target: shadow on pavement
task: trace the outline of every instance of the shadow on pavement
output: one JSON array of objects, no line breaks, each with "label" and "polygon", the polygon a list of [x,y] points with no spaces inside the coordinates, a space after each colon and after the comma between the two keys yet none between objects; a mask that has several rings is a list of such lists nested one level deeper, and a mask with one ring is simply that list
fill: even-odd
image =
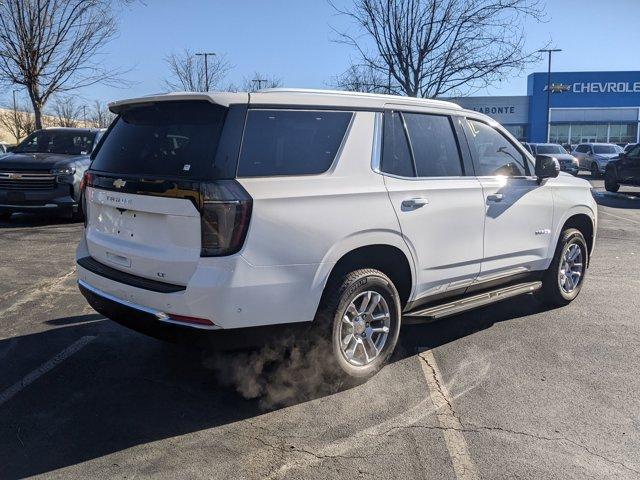
[{"label": "shadow on pavement", "polygon": [[612,208],[627,209],[640,209],[640,192],[636,191],[620,191],[616,193],[598,190],[592,190],[593,196],[596,201],[599,205]]},{"label": "shadow on pavement", "polygon": [[17,228],[34,227],[54,225],[69,225],[82,223],[62,215],[26,213],[14,213],[9,221],[4,220],[0,220],[0,229],[7,228]]},{"label": "shadow on pavement", "polygon": [[[257,400],[246,400],[232,389],[221,385],[213,371],[204,366],[202,352],[166,344],[129,331],[94,314],[52,320],[46,323],[60,327],[43,332],[0,341],[0,353],[9,349],[0,369],[0,400],[3,392],[80,339],[90,337],[88,343],[0,406],[0,478],[11,479],[46,473],[140,445],[233,423],[265,413]],[[490,327],[495,323],[534,314],[544,310],[531,296],[522,298],[433,323],[404,326],[397,352],[392,359],[392,363],[414,355],[417,349],[433,348]]]}]

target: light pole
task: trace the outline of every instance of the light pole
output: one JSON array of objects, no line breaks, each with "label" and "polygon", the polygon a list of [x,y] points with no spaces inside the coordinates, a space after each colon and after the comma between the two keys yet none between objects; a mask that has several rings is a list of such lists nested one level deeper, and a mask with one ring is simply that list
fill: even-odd
[{"label": "light pole", "polygon": [[257,90],[261,90],[262,82],[267,82],[267,80],[265,79],[257,78],[252,80],[253,83],[257,83],[258,85]]},{"label": "light pole", "polygon": [[13,103],[14,117],[18,116],[17,115],[17,107],[16,96],[16,92],[18,92],[21,90],[19,89],[13,89],[12,91],[13,99]]},{"label": "light pole", "polygon": [[213,52],[199,52],[194,54],[197,56],[203,56],[204,58],[205,70],[205,91],[209,91],[209,80],[208,61],[208,57],[210,56],[214,56],[217,54]]},{"label": "light pole", "polygon": [[549,142],[550,132],[550,106],[551,84],[551,61],[552,53],[557,52],[561,52],[561,49],[541,49],[537,52],[543,53],[547,53],[548,55],[547,93],[546,119],[546,141]]},{"label": "light pole", "polygon": [[83,126],[85,129],[87,125],[86,116],[86,105],[83,105]]}]

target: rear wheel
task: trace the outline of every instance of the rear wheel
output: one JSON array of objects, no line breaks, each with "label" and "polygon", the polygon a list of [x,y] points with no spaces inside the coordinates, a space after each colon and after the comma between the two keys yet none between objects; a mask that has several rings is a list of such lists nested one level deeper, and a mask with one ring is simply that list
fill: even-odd
[{"label": "rear wheel", "polygon": [[605,183],[605,189],[610,192],[617,193],[620,187],[620,186],[617,181],[615,174],[611,170],[607,170],[605,174],[604,185]]},{"label": "rear wheel", "polygon": [[550,306],[555,307],[567,305],[577,297],[582,287],[588,263],[589,254],[586,242],[581,232],[573,227],[562,232],[551,264],[543,276],[543,283],[541,293],[541,300]]},{"label": "rear wheel", "polygon": [[600,173],[599,168],[596,162],[593,162],[591,165],[591,170],[590,168],[591,174],[591,176],[594,178],[598,178],[600,177]]},{"label": "rear wheel", "polygon": [[327,341],[328,355],[340,376],[362,379],[370,378],[385,365],[396,347],[401,323],[401,306],[398,293],[392,281],[381,271],[373,269],[360,269],[337,278],[328,286],[316,319],[318,325]]}]

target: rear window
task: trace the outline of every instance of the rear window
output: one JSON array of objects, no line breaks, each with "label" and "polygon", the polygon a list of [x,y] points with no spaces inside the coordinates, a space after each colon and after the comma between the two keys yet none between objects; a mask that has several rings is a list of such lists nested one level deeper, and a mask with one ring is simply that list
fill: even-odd
[{"label": "rear window", "polygon": [[353,114],[350,112],[324,111],[265,110],[249,110],[238,168],[238,177],[319,174],[329,169],[339,149]]},{"label": "rear window", "polygon": [[227,110],[226,108],[203,101],[182,101],[180,102],[161,102],[131,107],[121,113],[97,152],[91,168],[97,171],[125,174],[195,178],[211,178],[213,174],[214,160]]},{"label": "rear window", "polygon": [[536,148],[538,154],[562,154],[566,153],[566,152],[563,147],[554,145],[538,145]]},{"label": "rear window", "polygon": [[619,153],[617,149],[614,145],[595,145],[594,148],[594,152],[597,154],[612,154]]}]

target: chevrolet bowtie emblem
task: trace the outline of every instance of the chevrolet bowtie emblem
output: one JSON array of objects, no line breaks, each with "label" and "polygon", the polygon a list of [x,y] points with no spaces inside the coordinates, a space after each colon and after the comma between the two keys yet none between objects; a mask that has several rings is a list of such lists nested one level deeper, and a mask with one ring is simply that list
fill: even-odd
[{"label": "chevrolet bowtie emblem", "polygon": [[127,182],[121,179],[116,179],[118,180],[114,180],[113,184],[114,188],[119,188],[117,189],[123,188],[126,184]]},{"label": "chevrolet bowtie emblem", "polygon": [[[561,84],[561,83],[556,84],[552,83],[550,89],[552,94],[553,93],[560,93],[570,91],[571,87],[570,85]],[[546,85],[543,91],[547,91],[548,87]]]}]

